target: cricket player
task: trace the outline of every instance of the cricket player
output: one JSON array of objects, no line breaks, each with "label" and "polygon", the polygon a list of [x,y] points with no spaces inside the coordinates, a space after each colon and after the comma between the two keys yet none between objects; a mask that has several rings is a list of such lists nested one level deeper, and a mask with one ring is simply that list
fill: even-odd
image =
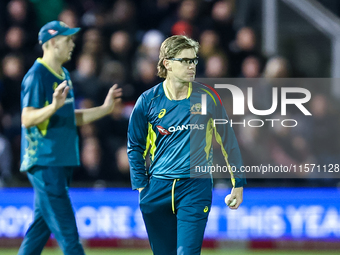
[{"label": "cricket player", "polygon": [[[217,141],[220,145],[227,164],[237,170],[231,174],[233,187],[230,199],[236,198],[237,202],[231,209],[237,209],[243,200],[243,186],[247,182],[239,170],[242,164],[242,159],[235,135],[229,124],[214,126],[213,119],[228,119],[227,114],[217,93],[207,86],[194,82],[198,60],[197,55],[199,44],[195,41],[183,35],[177,35],[168,38],[162,43],[159,56],[158,69],[158,76],[166,79],[142,94],[137,101],[130,118],[128,133],[128,155],[130,166],[132,188],[140,191],[140,207],[146,227],[150,244],[154,254],[159,255],[191,255],[200,254],[205,229],[212,202],[212,174],[205,171],[197,171],[196,166],[212,166],[212,138],[214,133]],[[201,114],[201,94],[207,94],[207,115]],[[147,172],[145,166],[145,156],[149,150],[151,165]]]},{"label": "cricket player", "polygon": [[121,95],[121,89],[118,89],[116,84],[110,89],[102,106],[88,109],[75,110],[73,88],[69,73],[62,65],[70,59],[75,45],[72,36],[78,32],[81,28],[69,28],[64,22],[52,21],[42,27],[38,37],[43,49],[43,57],[37,59],[23,79],[21,92],[22,114],[21,159],[20,171],[26,171],[29,180],[34,188],[35,198],[34,220],[27,232],[22,243],[18,255],[40,255],[52,232],[65,255],[83,255],[84,251],[80,243],[74,215],[68,191],[74,166],[80,165],[79,156],[77,126],[91,122],[112,112],[115,103]]}]

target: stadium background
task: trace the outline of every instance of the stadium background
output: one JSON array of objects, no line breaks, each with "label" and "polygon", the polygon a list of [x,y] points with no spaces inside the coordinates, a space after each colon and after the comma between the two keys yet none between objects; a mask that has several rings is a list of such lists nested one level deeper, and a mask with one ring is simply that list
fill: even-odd
[{"label": "stadium background", "polygon": [[[117,83],[124,89],[123,103],[109,116],[95,123],[79,128],[82,166],[75,170],[72,193],[75,209],[88,208],[89,212],[82,218],[88,229],[102,215],[112,221],[111,229],[83,237],[87,247],[103,247],[144,248],[147,243],[142,232],[125,233],[126,227],[133,228],[140,218],[131,215],[127,224],[119,225],[127,214],[137,213],[138,194],[129,190],[129,169],[126,152],[126,133],[129,114],[139,94],[161,81],[156,76],[156,67],[160,43],[169,35],[184,33],[199,41],[201,45],[197,70],[197,78],[324,78],[321,86],[309,86],[313,99],[306,105],[313,115],[306,121],[302,121],[297,129],[275,129],[261,128],[253,132],[249,129],[235,128],[246,166],[264,163],[279,165],[313,163],[320,164],[339,163],[340,153],[339,128],[340,112],[338,103],[340,95],[336,80],[340,75],[339,22],[340,4],[337,0],[227,0],[223,1],[203,0],[115,0],[44,0],[2,0],[0,4],[0,211],[0,247],[18,246],[29,221],[33,199],[27,176],[19,172],[20,156],[20,88],[21,80],[36,58],[43,54],[37,40],[38,29],[48,21],[60,19],[72,27],[79,26],[83,28],[76,38],[76,47],[71,61],[65,65],[70,71],[74,86],[77,107],[90,107],[101,103],[110,84]],[[204,246],[214,248],[236,248],[244,250],[264,248],[277,249],[326,249],[339,250],[340,226],[339,179],[337,172],[326,176],[304,174],[282,179],[250,179],[248,184],[243,208],[240,212],[240,224],[230,229],[229,217],[218,194],[227,194],[230,188],[230,181],[220,178],[215,179],[215,201],[217,220],[212,219]],[[270,96],[259,95],[260,101],[271,100]],[[56,246],[53,237],[48,245]],[[95,198],[83,204],[84,198]]]}]

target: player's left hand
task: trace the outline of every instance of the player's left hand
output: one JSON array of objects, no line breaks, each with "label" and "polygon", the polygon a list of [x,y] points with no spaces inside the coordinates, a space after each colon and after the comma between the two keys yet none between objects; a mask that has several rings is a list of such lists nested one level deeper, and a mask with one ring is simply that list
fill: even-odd
[{"label": "player's left hand", "polygon": [[118,88],[118,84],[114,84],[110,89],[108,93],[102,106],[107,109],[107,112],[110,113],[113,111],[116,102],[117,103],[121,101],[122,92],[122,89],[120,88]]},{"label": "player's left hand", "polygon": [[243,187],[239,187],[237,188],[233,188],[231,192],[231,196],[230,200],[233,200],[235,197],[237,202],[234,206],[229,206],[230,209],[237,209],[243,201]]}]

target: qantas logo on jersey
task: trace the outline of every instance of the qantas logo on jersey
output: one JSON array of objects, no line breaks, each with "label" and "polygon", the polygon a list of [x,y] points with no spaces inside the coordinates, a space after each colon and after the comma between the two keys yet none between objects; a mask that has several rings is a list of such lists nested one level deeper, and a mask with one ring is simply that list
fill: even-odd
[{"label": "qantas logo on jersey", "polygon": [[170,135],[171,133],[167,130],[161,126],[158,125],[156,126],[161,135]]},{"label": "qantas logo on jersey", "polygon": [[187,124],[187,125],[173,126],[169,127],[168,130],[170,132],[180,131],[187,130],[197,129],[198,130],[203,130],[204,128],[204,124]]},{"label": "qantas logo on jersey", "polygon": [[204,124],[188,124],[186,125],[172,126],[168,128],[168,130],[164,128],[163,127],[158,125],[156,126],[161,135],[169,135],[173,133],[173,132],[187,130],[197,129],[198,130],[204,130]]}]

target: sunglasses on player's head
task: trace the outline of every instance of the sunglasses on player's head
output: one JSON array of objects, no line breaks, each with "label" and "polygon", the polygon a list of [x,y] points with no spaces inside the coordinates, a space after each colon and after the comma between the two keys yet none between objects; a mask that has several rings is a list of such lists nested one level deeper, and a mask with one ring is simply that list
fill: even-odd
[{"label": "sunglasses on player's head", "polygon": [[178,61],[182,63],[183,64],[188,65],[193,64],[197,65],[198,63],[198,57],[194,58],[168,58],[168,60]]}]

